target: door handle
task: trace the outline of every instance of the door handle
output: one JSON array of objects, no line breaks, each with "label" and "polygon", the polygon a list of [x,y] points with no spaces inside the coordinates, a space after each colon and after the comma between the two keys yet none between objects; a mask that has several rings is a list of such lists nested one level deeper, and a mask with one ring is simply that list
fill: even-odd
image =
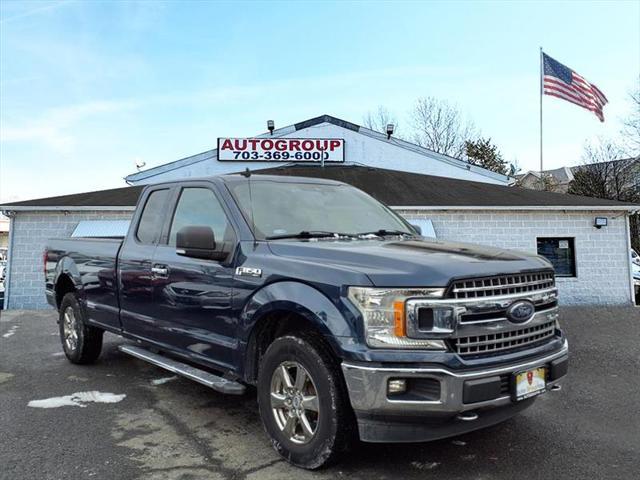
[{"label": "door handle", "polygon": [[169,271],[167,267],[166,266],[156,265],[151,268],[151,271],[154,276],[164,277],[168,276]]}]

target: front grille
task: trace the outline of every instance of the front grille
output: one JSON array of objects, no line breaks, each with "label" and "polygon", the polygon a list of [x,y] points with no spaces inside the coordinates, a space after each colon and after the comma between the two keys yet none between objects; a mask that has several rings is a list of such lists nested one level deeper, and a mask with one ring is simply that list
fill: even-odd
[{"label": "front grille", "polygon": [[450,287],[448,296],[451,298],[464,299],[470,299],[514,294],[534,292],[551,288],[555,286],[554,272],[544,271],[519,274],[514,274],[463,280],[455,281]]},{"label": "front grille", "polygon": [[502,351],[516,349],[527,346],[528,347],[534,344],[541,344],[553,337],[555,333],[555,321],[551,321],[534,326],[497,333],[482,335],[454,338],[453,341],[457,353],[462,356],[468,356],[486,354]]},{"label": "front grille", "polygon": [[[480,313],[465,313],[460,316],[460,323],[465,324],[477,322],[481,322],[494,321],[498,319],[506,318],[506,314],[507,308],[498,309],[487,311],[483,311]],[[539,303],[535,305],[535,312],[538,313],[557,307],[557,300],[552,300],[545,303]]]}]

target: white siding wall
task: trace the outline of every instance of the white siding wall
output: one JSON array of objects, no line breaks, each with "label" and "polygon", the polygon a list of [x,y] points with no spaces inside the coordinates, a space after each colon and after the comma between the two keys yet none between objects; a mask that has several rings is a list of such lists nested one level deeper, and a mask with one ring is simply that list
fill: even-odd
[{"label": "white siding wall", "polygon": [[12,224],[13,232],[13,242],[9,259],[10,267],[9,280],[9,291],[5,303],[6,308],[15,309],[39,309],[48,308],[45,297],[42,254],[47,240],[51,238],[65,238],[70,237],[78,222],[84,220],[118,220],[131,218],[132,212],[102,211],[87,211],[85,212],[71,212],[66,215],[62,212],[17,212]]},{"label": "white siding wall", "polygon": [[[529,212],[503,211],[402,211],[404,218],[431,218],[439,239],[489,245],[496,247],[537,253],[536,237],[575,237],[577,278],[557,278],[561,303],[566,305],[585,304],[608,304],[615,305],[632,303],[630,288],[629,257],[625,216],[619,212],[609,213],[534,211]],[[593,228],[593,222],[596,215],[609,217],[609,226],[601,229]]]},{"label": "white siding wall", "polygon": [[[345,138],[345,162],[350,163],[358,163],[374,167],[474,181],[502,185],[507,183],[499,177],[477,173],[479,169],[453,160],[446,162],[435,156],[430,156],[403,148],[393,144],[393,138],[389,143],[363,134],[328,123],[324,123],[309,128],[291,132],[282,137],[297,138]],[[274,167],[285,164],[273,162],[221,162],[211,158],[194,164],[176,168],[132,184],[156,183],[184,178],[193,178],[244,171],[248,167],[253,170]]]}]

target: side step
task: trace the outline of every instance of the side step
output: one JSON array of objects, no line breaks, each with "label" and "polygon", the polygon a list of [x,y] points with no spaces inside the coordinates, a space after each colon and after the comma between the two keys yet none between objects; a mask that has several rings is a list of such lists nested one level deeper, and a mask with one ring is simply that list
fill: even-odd
[{"label": "side step", "polygon": [[186,364],[151,352],[143,348],[130,345],[120,345],[119,350],[125,353],[195,381],[222,393],[234,395],[240,395],[244,394],[246,390],[245,386],[235,381],[226,379],[208,372]]}]

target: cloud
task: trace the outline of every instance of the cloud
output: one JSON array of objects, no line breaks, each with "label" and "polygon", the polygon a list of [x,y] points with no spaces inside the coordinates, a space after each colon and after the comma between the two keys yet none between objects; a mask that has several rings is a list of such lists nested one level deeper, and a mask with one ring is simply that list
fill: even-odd
[{"label": "cloud", "polygon": [[7,120],[3,121],[3,125],[0,129],[0,142],[4,143],[13,142],[39,142],[59,153],[67,154],[72,151],[76,143],[76,138],[71,132],[77,123],[88,118],[133,108],[137,105],[134,101],[93,101],[86,103],[51,109],[39,119],[16,126],[6,126]]},{"label": "cloud", "polygon": [[16,13],[12,15],[0,19],[0,24],[5,24],[19,20],[25,18],[43,13],[49,11],[54,10],[59,8],[70,4],[75,3],[75,0],[61,0],[63,1],[54,2],[43,5]]}]

